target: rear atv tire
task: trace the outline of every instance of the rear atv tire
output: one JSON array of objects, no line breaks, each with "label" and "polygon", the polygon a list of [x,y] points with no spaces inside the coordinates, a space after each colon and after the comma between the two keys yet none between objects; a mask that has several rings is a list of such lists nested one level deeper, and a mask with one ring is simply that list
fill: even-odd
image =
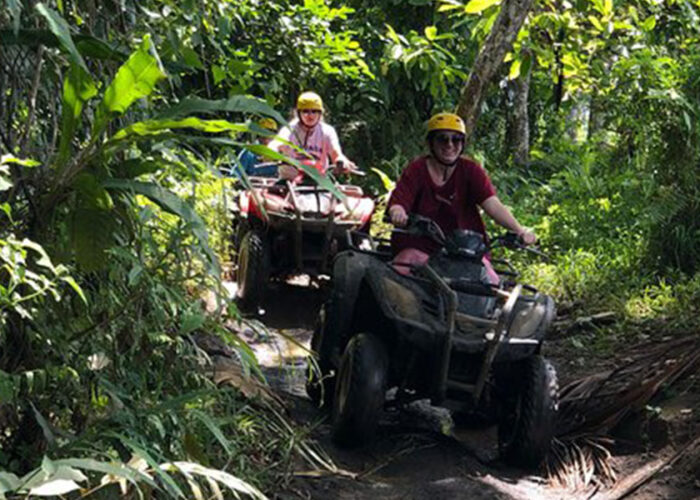
[{"label": "rear atv tire", "polygon": [[306,382],[306,391],[308,396],[315,405],[326,409],[330,409],[333,403],[336,377],[331,375],[332,366],[325,349],[322,344],[326,319],[326,305],[324,304],[319,313],[316,323],[311,343],[311,349],[316,356],[317,366],[311,368],[309,376]]},{"label": "rear atv tire", "polygon": [[384,403],[387,383],[388,361],[386,350],[381,340],[374,335],[361,333],[353,337],[347,345],[341,361],[333,406],[332,437],[337,444],[344,447],[352,447],[364,444],[373,438]]},{"label": "rear atv tire", "polygon": [[511,372],[510,389],[502,405],[498,428],[498,438],[501,457],[508,463],[525,468],[536,468],[541,464],[550,448],[555,426],[558,407],[558,385],[556,371],[549,361],[537,354],[520,362],[518,367]]},{"label": "rear atv tire", "polygon": [[266,238],[262,232],[255,230],[250,230],[242,238],[238,252],[237,293],[239,306],[243,312],[255,312],[262,301],[264,297],[269,274],[270,260],[269,250]]}]

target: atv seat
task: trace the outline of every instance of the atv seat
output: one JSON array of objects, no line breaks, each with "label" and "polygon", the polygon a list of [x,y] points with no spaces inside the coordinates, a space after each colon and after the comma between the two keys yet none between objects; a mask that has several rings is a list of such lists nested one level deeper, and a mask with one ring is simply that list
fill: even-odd
[{"label": "atv seat", "polygon": [[[408,248],[399,252],[393,259],[392,264],[395,270],[402,275],[406,275],[410,274],[412,267],[425,265],[429,259],[429,254],[413,248]],[[483,256],[482,262],[486,270],[486,274],[490,284],[496,285],[500,282],[500,278],[494,269],[489,259]]]}]

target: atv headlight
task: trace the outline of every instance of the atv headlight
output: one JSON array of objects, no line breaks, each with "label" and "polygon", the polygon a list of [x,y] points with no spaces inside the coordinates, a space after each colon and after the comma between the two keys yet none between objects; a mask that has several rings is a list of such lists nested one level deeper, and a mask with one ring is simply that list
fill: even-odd
[{"label": "atv headlight", "polygon": [[515,338],[529,338],[534,336],[538,328],[543,322],[547,313],[547,300],[530,300],[526,301],[522,299],[516,303],[514,314],[514,318],[509,329],[509,336]]}]

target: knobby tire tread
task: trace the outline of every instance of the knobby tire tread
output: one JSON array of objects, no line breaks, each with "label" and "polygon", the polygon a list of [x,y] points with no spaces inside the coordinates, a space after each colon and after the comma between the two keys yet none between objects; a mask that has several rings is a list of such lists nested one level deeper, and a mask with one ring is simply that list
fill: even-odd
[{"label": "knobby tire tread", "polygon": [[532,357],[525,361],[524,376],[524,384],[522,388],[521,415],[516,424],[513,439],[504,451],[506,461],[517,465],[532,468],[537,467],[544,459],[549,449],[553,433],[558,405],[558,384],[555,368],[545,359],[538,355]]},{"label": "knobby tire tread", "polygon": [[247,233],[243,238],[241,246],[248,245],[248,259],[245,276],[241,277],[245,281],[244,294],[239,297],[239,302],[243,311],[254,311],[262,302],[267,284],[268,266],[268,258],[266,244],[263,236],[259,231],[253,230]]},{"label": "knobby tire tread", "polygon": [[[338,401],[340,388],[342,384],[341,380],[337,380],[333,417],[333,439],[337,444],[347,447],[354,447],[367,443],[373,438],[383,406],[387,380],[388,362],[386,351],[380,339],[370,334],[358,334],[349,343],[343,358],[339,372],[342,378],[343,365],[351,356],[350,377],[350,385],[344,414],[338,414]],[[375,379],[379,382],[373,385],[371,379]]]}]

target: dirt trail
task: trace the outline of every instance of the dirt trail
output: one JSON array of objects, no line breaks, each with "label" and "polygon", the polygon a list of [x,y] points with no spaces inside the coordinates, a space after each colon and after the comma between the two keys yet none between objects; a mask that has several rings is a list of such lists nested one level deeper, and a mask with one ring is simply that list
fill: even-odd
[{"label": "dirt trail", "polygon": [[[451,418],[445,411],[420,402],[407,411],[384,413],[375,442],[361,449],[349,451],[337,448],[329,439],[330,429],[326,413],[314,407],[305,396],[306,350],[310,342],[316,314],[325,296],[324,289],[310,286],[301,278],[294,284],[272,285],[264,307],[265,311],[258,319],[270,333],[254,327],[243,332],[243,336],[255,351],[271,386],[281,394],[287,402],[292,417],[303,423],[315,423],[313,436],[342,473],[335,474],[316,473],[318,477],[301,476],[295,479],[288,491],[279,494],[279,498],[337,499],[492,499],[551,499],[604,498],[605,492],[574,492],[549,485],[544,478],[509,467],[498,461],[495,428],[450,431]],[[700,498],[700,461],[696,454],[683,462],[682,471],[664,470],[655,479],[626,498],[644,499],[679,498]],[[632,454],[614,459],[622,477],[649,462],[673,451],[668,446],[650,454]],[[572,367],[563,347],[554,345],[552,351],[556,365]]]}]

